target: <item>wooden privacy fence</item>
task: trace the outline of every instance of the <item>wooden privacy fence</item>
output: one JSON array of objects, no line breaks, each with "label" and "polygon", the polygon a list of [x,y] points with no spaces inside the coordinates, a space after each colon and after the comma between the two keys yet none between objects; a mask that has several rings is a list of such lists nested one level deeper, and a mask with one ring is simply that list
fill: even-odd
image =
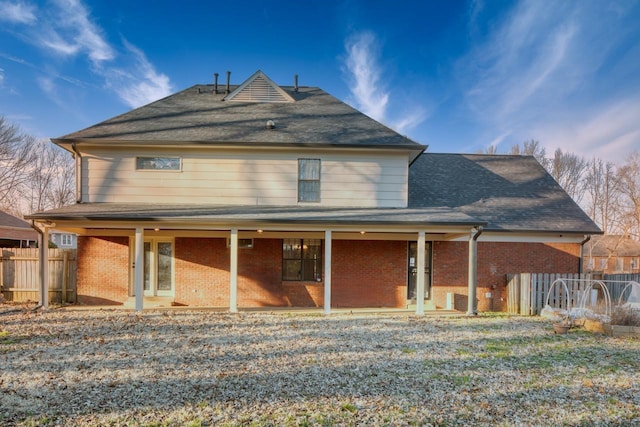
[{"label": "wooden privacy fence", "polygon": [[[553,283],[558,279],[569,279],[564,282],[568,288],[568,300],[570,307],[579,307],[580,300],[592,281],[602,280],[610,292],[612,301],[616,303],[628,281],[640,282],[640,275],[600,275],[594,278],[589,274],[558,274],[522,273],[507,275],[507,311],[512,314],[531,315],[539,315],[547,302],[547,295],[549,306],[556,308],[567,308],[567,293],[563,284],[559,283],[552,287]],[[595,284],[592,289],[598,290],[601,286]]]},{"label": "wooden privacy fence", "polygon": [[[39,257],[39,249],[35,248],[20,249],[9,248],[1,249],[2,255],[0,262],[0,288],[6,301],[18,302],[39,301],[39,284],[40,280]],[[77,254],[75,249],[48,249],[48,255],[49,303],[76,303],[77,295],[76,274],[77,270]]]}]

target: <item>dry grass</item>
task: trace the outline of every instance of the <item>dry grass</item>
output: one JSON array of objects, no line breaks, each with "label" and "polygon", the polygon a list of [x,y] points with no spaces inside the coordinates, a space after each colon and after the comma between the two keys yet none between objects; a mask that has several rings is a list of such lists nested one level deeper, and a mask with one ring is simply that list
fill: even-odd
[{"label": "dry grass", "polygon": [[640,311],[631,307],[620,306],[616,306],[612,311],[611,316],[611,325],[630,326],[640,326]]},{"label": "dry grass", "polygon": [[118,311],[94,311],[84,312],[55,310],[44,313],[13,312],[4,315],[0,306],[0,425],[112,425],[117,426],[292,425],[631,425],[640,423],[640,340],[607,337],[574,330],[563,336],[554,335],[550,324],[538,318],[483,317],[475,318],[420,318],[404,315],[344,315],[320,316],[248,313],[236,315],[206,312],[146,312],[140,315]]}]

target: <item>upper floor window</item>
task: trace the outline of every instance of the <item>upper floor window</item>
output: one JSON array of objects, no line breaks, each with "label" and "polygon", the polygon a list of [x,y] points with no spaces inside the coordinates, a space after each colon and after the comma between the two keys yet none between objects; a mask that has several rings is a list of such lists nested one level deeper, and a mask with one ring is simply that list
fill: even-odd
[{"label": "upper floor window", "polygon": [[321,163],[320,159],[298,159],[298,202],[320,202],[320,179]]},{"label": "upper floor window", "polygon": [[181,162],[179,157],[136,157],[136,170],[161,170],[178,171],[180,170]]},{"label": "upper floor window", "polygon": [[608,259],[606,258],[601,258],[600,261],[600,270],[604,270],[603,271],[607,269]]},{"label": "upper floor window", "polygon": [[630,261],[630,269],[634,270],[635,269],[639,269],[640,267],[640,265],[639,258],[632,258]]},{"label": "upper floor window", "polygon": [[616,259],[615,266],[615,270],[616,272],[620,272],[624,271],[624,258],[620,257],[617,257]]},{"label": "upper floor window", "polygon": [[72,235],[68,234],[62,234],[61,237],[61,245],[64,246],[71,246],[72,244]]}]

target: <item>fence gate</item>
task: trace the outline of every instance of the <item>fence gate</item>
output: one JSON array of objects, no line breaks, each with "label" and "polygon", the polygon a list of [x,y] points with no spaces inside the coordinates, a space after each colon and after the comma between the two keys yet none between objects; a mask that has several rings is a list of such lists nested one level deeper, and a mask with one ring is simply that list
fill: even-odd
[{"label": "fence gate", "polygon": [[[16,302],[39,301],[39,260],[38,256],[39,248],[7,248],[0,250],[2,254],[0,261],[0,288],[5,301]],[[49,303],[73,303],[77,301],[77,251],[73,249],[49,249],[48,252]]]}]

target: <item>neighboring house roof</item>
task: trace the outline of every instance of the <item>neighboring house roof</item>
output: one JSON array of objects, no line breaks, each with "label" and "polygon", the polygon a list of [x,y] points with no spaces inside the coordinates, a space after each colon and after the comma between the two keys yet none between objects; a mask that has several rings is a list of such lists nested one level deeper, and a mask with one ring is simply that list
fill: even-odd
[{"label": "neighboring house roof", "polygon": [[[221,86],[215,94],[213,85],[197,85],[180,92],[90,127],[52,140],[70,150],[73,142],[96,142],[112,144],[135,144],[168,145],[183,144],[232,145],[242,147],[269,146],[367,148],[399,149],[414,151],[413,157],[417,156],[426,147],[401,135],[316,87],[299,87],[297,91],[291,86],[278,87],[296,102],[253,102],[225,101],[225,89]],[[266,123],[271,120],[276,127],[268,129]],[[240,86],[234,85],[229,87],[232,93]]]},{"label": "neighboring house roof", "polygon": [[38,240],[38,235],[36,231],[32,229],[29,223],[18,218],[3,211],[0,211],[0,239],[7,240]]},{"label": "neighboring house roof", "polygon": [[409,208],[450,208],[487,223],[485,230],[567,232],[588,234],[601,233],[600,229],[556,182],[532,156],[443,154],[425,153],[412,164],[409,171]]},{"label": "neighboring house roof", "polygon": [[618,235],[604,235],[602,236],[593,236],[591,240],[586,244],[585,255],[596,257],[607,257],[611,256],[626,257],[636,257],[640,256],[640,241],[633,240],[629,237]]}]

